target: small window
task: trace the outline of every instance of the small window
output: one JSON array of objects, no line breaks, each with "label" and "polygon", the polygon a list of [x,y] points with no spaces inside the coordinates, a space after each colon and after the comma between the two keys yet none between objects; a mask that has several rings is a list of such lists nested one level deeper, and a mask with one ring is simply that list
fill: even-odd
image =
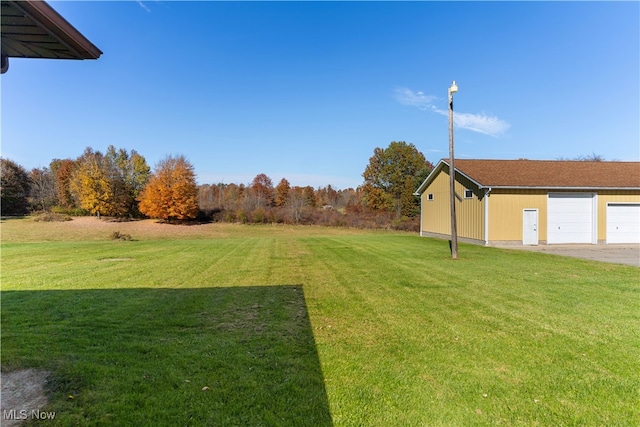
[{"label": "small window", "polygon": [[434,199],[434,194],[432,193],[428,193],[427,198],[428,201],[433,201]]},{"label": "small window", "polygon": [[473,197],[473,191],[471,190],[465,190],[464,197],[466,199],[474,198]]}]

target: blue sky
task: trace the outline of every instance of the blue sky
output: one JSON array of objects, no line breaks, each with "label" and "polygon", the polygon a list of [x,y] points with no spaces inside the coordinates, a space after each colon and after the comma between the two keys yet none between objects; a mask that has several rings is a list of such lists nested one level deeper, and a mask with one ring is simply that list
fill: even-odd
[{"label": "blue sky", "polygon": [[87,145],[104,152],[108,145],[139,151],[152,167],[167,154],[183,154],[194,164],[199,183],[249,183],[258,173],[266,173],[276,184],[284,176],[294,185],[356,187],[362,183],[362,174],[375,147],[387,147],[393,140],[413,143],[433,163],[448,155],[447,90],[454,79],[460,88],[454,99],[456,158],[529,159],[571,158],[595,153],[609,160],[640,161],[640,7],[638,2],[168,2],[50,2],[53,7],[105,53],[96,61],[11,59],[9,71],[1,77],[2,155],[28,168],[47,166],[53,158],[77,158]]}]

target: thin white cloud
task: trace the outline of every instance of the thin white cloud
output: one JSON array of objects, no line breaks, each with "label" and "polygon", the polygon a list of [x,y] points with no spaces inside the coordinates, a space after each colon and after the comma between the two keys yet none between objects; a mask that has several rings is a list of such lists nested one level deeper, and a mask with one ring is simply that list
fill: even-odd
[{"label": "thin white cloud", "polygon": [[139,6],[145,10],[145,11],[150,12],[152,11],[140,0],[136,0]]},{"label": "thin white cloud", "polygon": [[[503,134],[510,128],[510,124],[494,115],[455,112],[454,117],[454,125],[460,128],[469,130],[491,136],[497,137]],[[426,95],[422,91],[415,92],[407,88],[399,88],[395,90],[396,100],[402,104],[416,107],[422,110],[427,110],[441,115],[448,116],[448,110],[444,110],[437,107],[433,102],[438,99],[436,96]]]},{"label": "thin white cloud", "polygon": [[433,108],[433,102],[438,98],[435,96],[425,95],[422,91],[414,92],[407,88],[397,88],[395,92],[396,100],[402,104],[405,105],[417,107],[421,109],[429,109]]},{"label": "thin white cloud", "polygon": [[510,124],[502,120],[495,116],[481,114],[461,113],[454,113],[454,125],[465,129],[496,137],[503,134],[510,128]]}]

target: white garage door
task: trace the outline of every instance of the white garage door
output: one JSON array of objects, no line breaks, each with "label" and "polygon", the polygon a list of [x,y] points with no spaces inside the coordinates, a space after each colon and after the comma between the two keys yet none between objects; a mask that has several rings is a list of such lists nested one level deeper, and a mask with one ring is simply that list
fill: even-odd
[{"label": "white garage door", "polygon": [[549,193],[547,206],[548,221],[547,244],[576,243],[595,243],[594,238],[594,210],[593,205],[594,195],[591,193]]},{"label": "white garage door", "polygon": [[607,243],[640,243],[640,204],[611,203],[607,205],[606,214],[606,239]]}]

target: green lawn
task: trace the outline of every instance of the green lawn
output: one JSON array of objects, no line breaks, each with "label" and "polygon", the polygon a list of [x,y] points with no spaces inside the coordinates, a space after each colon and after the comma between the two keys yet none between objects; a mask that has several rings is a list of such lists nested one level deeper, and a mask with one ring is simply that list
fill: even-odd
[{"label": "green lawn", "polygon": [[112,241],[94,232],[86,240],[60,225],[22,219],[2,222],[2,371],[33,367],[50,370],[48,411],[56,411],[55,425],[135,425],[448,426],[455,425],[634,426],[640,424],[640,270],[634,267],[563,258],[545,254],[461,245],[459,261],[450,260],[447,243],[402,233],[343,230],[314,227],[243,226],[210,224],[186,235],[165,231],[177,226],[157,225],[158,232],[134,235],[135,242]]}]

